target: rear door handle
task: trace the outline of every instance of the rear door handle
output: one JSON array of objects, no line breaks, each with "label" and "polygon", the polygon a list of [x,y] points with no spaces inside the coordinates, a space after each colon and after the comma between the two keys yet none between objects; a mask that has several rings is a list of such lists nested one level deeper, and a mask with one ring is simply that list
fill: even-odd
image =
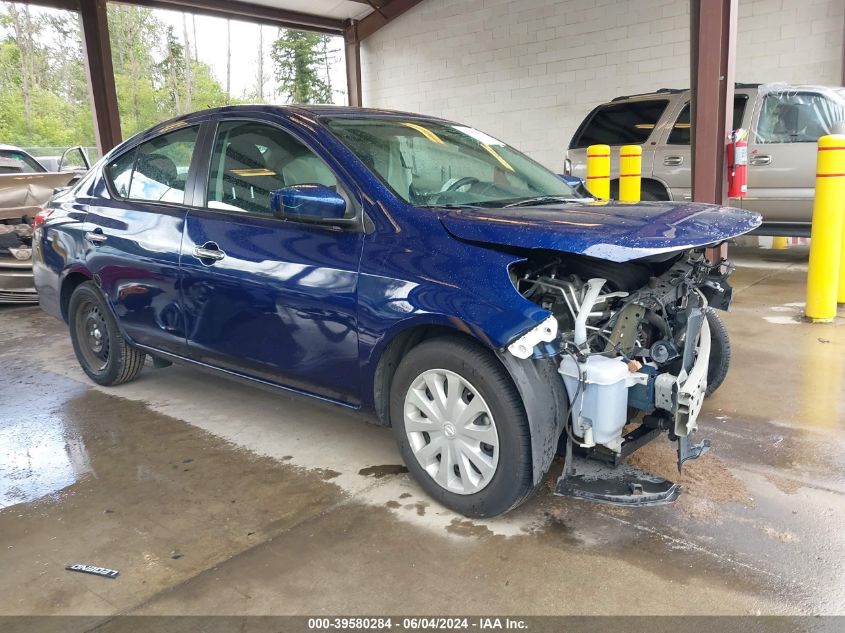
[{"label": "rear door handle", "polygon": [[683,156],[677,156],[671,155],[673,156],[668,156],[664,157],[663,164],[667,166],[678,166],[683,164]]},{"label": "rear door handle", "polygon": [[193,249],[193,256],[198,259],[203,263],[207,262],[202,260],[208,260],[217,261],[222,260],[225,256],[225,252],[219,249],[218,245],[213,242],[208,242],[200,246],[195,246]]},{"label": "rear door handle", "polygon": [[85,239],[87,240],[96,246],[106,241],[107,240],[107,236],[103,234],[102,229],[97,228],[95,230],[86,232],[84,235]]},{"label": "rear door handle", "polygon": [[758,155],[751,157],[750,162],[751,165],[759,166],[771,164],[773,158],[769,155]]}]

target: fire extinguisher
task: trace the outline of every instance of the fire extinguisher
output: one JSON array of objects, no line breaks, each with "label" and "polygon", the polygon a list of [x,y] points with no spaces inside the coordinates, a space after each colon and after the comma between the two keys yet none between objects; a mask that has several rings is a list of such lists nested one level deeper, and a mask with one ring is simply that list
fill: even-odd
[{"label": "fire extinguisher", "polygon": [[728,180],[728,196],[731,198],[739,198],[747,196],[747,130],[739,128],[731,133],[729,142],[727,146]]}]

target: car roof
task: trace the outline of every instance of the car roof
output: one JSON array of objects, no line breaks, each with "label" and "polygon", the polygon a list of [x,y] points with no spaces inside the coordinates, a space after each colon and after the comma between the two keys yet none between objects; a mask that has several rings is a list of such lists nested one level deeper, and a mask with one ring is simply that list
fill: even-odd
[{"label": "car roof", "polygon": [[259,112],[288,116],[292,115],[331,116],[364,116],[371,117],[389,116],[422,118],[440,120],[436,117],[403,111],[377,108],[368,108],[327,104],[306,104],[284,105],[254,104],[239,104],[207,109],[178,116],[154,126],[158,128],[168,126],[186,120],[205,115],[223,115],[231,113],[254,113]]}]

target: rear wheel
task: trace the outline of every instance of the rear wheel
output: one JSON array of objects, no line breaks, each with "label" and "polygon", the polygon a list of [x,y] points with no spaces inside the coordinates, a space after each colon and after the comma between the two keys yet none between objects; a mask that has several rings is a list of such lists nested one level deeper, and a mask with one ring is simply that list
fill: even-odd
[{"label": "rear wheel", "polygon": [[73,348],[78,361],[85,372],[94,382],[106,386],[119,384],[133,380],[137,377],[144,365],[145,355],[128,344],[121,334],[116,322],[97,287],[91,281],[80,284],[74,291],[69,302],[68,321]]},{"label": "rear wheel", "polygon": [[530,433],[522,402],[509,376],[494,355],[476,344],[459,338],[449,337],[427,341],[412,349],[400,363],[393,379],[390,398],[391,421],[398,446],[409,471],[426,491],[445,506],[470,517],[490,517],[506,512],[524,501],[533,490]]},{"label": "rear wheel", "polygon": [[669,201],[669,194],[663,186],[653,181],[647,181],[642,183],[641,196],[641,201]]}]

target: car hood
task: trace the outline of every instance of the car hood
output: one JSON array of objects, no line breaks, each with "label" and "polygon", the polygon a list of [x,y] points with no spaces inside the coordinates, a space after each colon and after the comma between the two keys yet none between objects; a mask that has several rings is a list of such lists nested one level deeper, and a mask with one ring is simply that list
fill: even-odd
[{"label": "car hood", "polygon": [[584,255],[616,262],[623,262],[654,255],[708,245],[741,235],[761,225],[761,216],[751,211],[700,203],[645,202],[627,203],[599,201],[586,201],[545,205],[490,209],[478,208],[444,209],[440,219],[447,231],[458,239],[495,245],[533,249],[546,249]]}]

